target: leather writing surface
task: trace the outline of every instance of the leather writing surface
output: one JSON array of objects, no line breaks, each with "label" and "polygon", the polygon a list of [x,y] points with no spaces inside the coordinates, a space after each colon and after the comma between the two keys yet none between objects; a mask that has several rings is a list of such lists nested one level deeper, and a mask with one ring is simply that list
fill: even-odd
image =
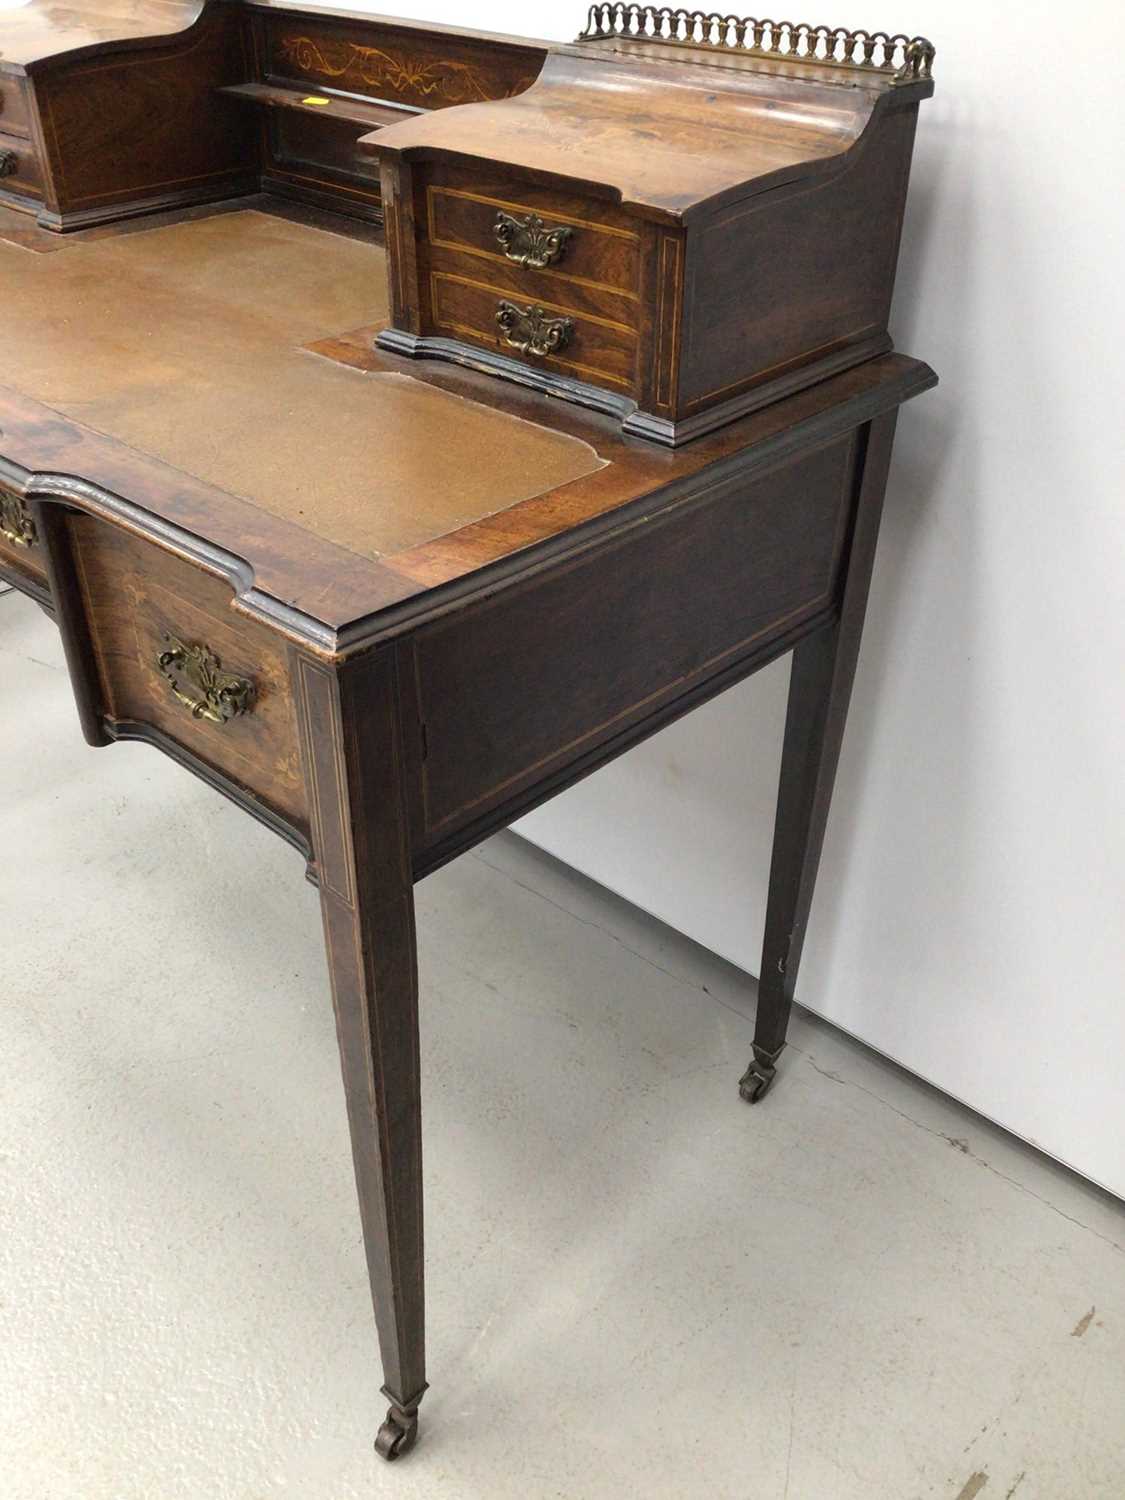
[{"label": "leather writing surface", "polygon": [[137,234],[66,243],[54,254],[32,255],[0,241],[0,266],[8,292],[5,327],[8,378],[36,400],[355,552],[374,557],[394,554],[601,468],[603,462],[588,443],[456,396],[399,372],[361,373],[306,352],[300,344],[378,317],[386,308],[382,249],[250,210],[171,225]]}]

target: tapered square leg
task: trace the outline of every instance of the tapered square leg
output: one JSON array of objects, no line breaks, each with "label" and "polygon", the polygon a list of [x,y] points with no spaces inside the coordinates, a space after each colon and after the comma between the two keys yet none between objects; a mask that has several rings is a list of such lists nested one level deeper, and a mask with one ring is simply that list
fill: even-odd
[{"label": "tapered square leg", "polygon": [[859,652],[896,421],[894,412],[872,421],[861,440],[858,494],[837,618],[800,642],[794,649],[782,756],[752,1059],[739,1084],[742,1097],[754,1104],[770,1089],[785,1042]]},{"label": "tapered square leg", "polygon": [[315,868],[319,885],[341,1064],[370,1282],[390,1410],[376,1440],[376,1451],[389,1460],[408,1452],[416,1437],[418,1406],[425,1388],[422,1175],[416,939],[397,670],[393,647],[331,667],[295,653],[294,674],[311,815]]}]

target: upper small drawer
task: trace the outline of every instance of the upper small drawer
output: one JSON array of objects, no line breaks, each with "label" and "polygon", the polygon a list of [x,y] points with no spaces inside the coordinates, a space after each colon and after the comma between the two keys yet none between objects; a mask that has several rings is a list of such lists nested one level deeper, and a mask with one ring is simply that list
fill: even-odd
[{"label": "upper small drawer", "polygon": [[632,393],[636,379],[637,335],[633,329],[565,305],[525,299],[515,285],[504,286],[437,271],[430,277],[430,301],[434,330],[478,342],[500,354]]},{"label": "upper small drawer", "polygon": [[640,234],[624,220],[621,224],[606,222],[612,211],[528,185],[512,195],[467,181],[458,183],[433,181],[426,184],[426,233],[430,244],[437,248],[471,253],[513,267],[513,274],[524,268],[605,290],[635,295],[639,284]]}]

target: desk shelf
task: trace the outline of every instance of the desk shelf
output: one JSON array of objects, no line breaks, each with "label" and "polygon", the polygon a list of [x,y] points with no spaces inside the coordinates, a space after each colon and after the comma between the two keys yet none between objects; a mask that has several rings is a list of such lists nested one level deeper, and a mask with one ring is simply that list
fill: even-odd
[{"label": "desk shelf", "polygon": [[373,131],[401,121],[421,112],[412,106],[377,103],[326,92],[320,93],[307,87],[286,86],[251,82],[219,87],[218,93],[272,109],[292,110],[354,125],[366,131]]}]

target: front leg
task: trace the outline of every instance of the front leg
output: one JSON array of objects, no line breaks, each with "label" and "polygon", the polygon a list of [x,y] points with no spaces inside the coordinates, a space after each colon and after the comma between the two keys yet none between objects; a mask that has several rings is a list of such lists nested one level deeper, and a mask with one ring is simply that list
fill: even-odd
[{"label": "front leg", "polygon": [[859,652],[897,415],[894,411],[871,422],[862,441],[858,497],[838,617],[800,642],[794,650],[784,738],[752,1059],[739,1084],[742,1097],[753,1104],[762,1098],[772,1085],[784,1046]]},{"label": "front leg", "polygon": [[403,1455],[416,1441],[418,1406],[425,1388],[422,1175],[416,942],[398,675],[394,647],[331,667],[295,653],[294,672],[313,840],[359,1203],[389,1411],[375,1448],[387,1460]]}]

